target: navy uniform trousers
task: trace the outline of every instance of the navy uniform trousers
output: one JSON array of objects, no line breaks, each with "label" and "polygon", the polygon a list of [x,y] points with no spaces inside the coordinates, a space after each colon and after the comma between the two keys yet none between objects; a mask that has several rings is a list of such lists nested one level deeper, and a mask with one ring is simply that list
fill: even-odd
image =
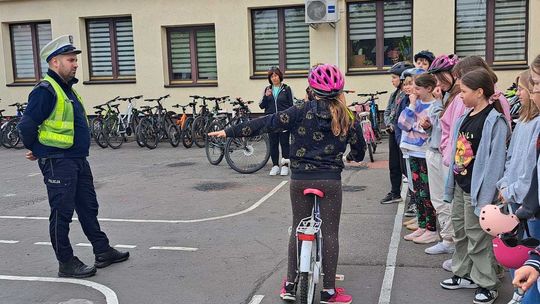
[{"label": "navy uniform trousers", "polygon": [[76,211],[84,233],[93,246],[94,254],[105,253],[109,248],[109,241],[105,233],[101,231],[97,218],[98,212],[98,204],[93,182],[93,178],[89,164],[86,158],[39,158],[38,163],[46,184],[51,212],[49,219],[49,229],[51,241],[58,261],[67,263],[73,256],[73,251],[69,238],[69,231],[74,211]]}]

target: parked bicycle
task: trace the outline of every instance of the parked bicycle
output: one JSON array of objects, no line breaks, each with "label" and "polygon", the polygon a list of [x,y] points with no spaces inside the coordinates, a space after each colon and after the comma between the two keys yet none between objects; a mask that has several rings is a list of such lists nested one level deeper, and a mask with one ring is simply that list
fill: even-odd
[{"label": "parked bicycle", "polygon": [[24,147],[23,146],[18,131],[17,126],[26,108],[27,103],[17,103],[7,105],[16,108],[16,114],[15,116],[5,120],[0,127],[0,133],[1,139],[0,141],[3,147],[10,148],[20,149]]},{"label": "parked bicycle", "polygon": [[108,115],[105,119],[102,131],[105,136],[105,140],[110,147],[114,149],[120,148],[123,142],[127,141],[127,137],[133,134],[137,137],[137,133],[135,131],[139,124],[139,113],[134,104],[134,101],[142,98],[142,94],[137,96],[121,98],[116,98],[117,101],[128,101],[126,111],[122,114],[119,109],[119,104],[111,105],[112,111],[108,111]]},{"label": "parked bicycle", "polygon": [[359,120],[362,130],[365,141],[368,149],[370,160],[372,162],[374,162],[373,154],[375,153],[377,146],[377,138],[372,126],[373,125],[369,118],[372,114],[368,111],[365,111],[368,104],[371,101],[369,100],[362,103],[354,102],[349,106],[355,107],[355,115]]},{"label": "parked bicycle", "polygon": [[379,95],[382,95],[387,93],[387,91],[377,91],[374,93],[361,93],[357,94],[357,96],[364,97],[369,97],[365,103],[369,103],[369,107],[370,119],[372,126],[373,131],[377,140],[381,140],[381,132],[379,114],[379,110],[376,101],[377,100]]},{"label": "parked bicycle", "polygon": [[144,100],[148,102],[155,102],[158,104],[152,108],[156,111],[151,115],[142,118],[138,129],[138,135],[141,141],[143,141],[146,147],[150,149],[155,149],[160,141],[163,139],[168,139],[169,143],[174,147],[178,146],[181,139],[181,135],[179,127],[173,121],[174,112],[170,112],[165,109],[162,104],[163,100],[171,96],[168,94],[157,98]]}]

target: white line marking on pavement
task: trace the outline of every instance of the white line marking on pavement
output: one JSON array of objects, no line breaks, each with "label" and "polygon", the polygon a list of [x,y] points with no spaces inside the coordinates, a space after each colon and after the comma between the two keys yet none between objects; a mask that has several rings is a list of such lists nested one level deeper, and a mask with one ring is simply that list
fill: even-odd
[{"label": "white line marking on pavement", "polygon": [[12,197],[16,196],[16,194],[10,193],[6,194],[5,193],[4,197]]},{"label": "white line marking on pavement", "polygon": [[264,295],[254,295],[252,299],[249,303],[250,304],[257,304],[261,303],[264,297]]},{"label": "white line marking on pavement", "polygon": [[118,248],[122,248],[131,249],[138,247],[135,245],[126,245],[118,244],[112,247]]},{"label": "white line marking on pavement", "polygon": [[87,247],[92,247],[92,244],[88,243],[79,243],[74,246]]},{"label": "white line marking on pavement", "polygon": [[33,244],[37,245],[45,245],[52,246],[51,242],[37,242]]},{"label": "white line marking on pavement", "polygon": [[7,244],[14,244],[19,243],[19,241],[13,240],[0,240],[0,243]]},{"label": "white line marking on pavement", "polygon": [[81,285],[89,287],[94,289],[100,292],[105,296],[107,304],[119,304],[118,299],[116,293],[111,289],[107,286],[90,281],[78,279],[64,278],[40,277],[14,276],[0,275],[0,280],[21,281],[31,281],[46,282],[63,283],[67,283]]},{"label": "white line marking on pavement", "polygon": [[33,177],[39,175],[41,175],[41,173],[32,173],[27,176],[29,177]]},{"label": "white line marking on pavement", "polygon": [[186,247],[176,247],[158,246],[154,246],[149,248],[151,250],[164,250],[183,251],[191,251],[193,252],[198,250],[198,248]]},{"label": "white line marking on pavement", "polygon": [[[397,255],[400,239],[400,235],[402,227],[402,223],[404,208],[405,203],[399,203],[398,206],[397,211],[394,222],[394,226],[390,244],[387,257],[385,273],[383,281],[381,288],[378,304],[389,304],[390,302],[393,282],[394,278]],[[405,190],[405,198],[407,192]],[[403,192],[402,190],[402,198],[403,196]]]},{"label": "white line marking on pavement", "polygon": [[[101,222],[120,222],[143,223],[166,223],[170,224],[187,223],[193,223],[210,221],[223,219],[240,215],[250,212],[258,207],[274,194],[288,182],[283,180],[282,182],[251,206],[248,208],[241,211],[225,215],[207,218],[187,220],[154,220],[132,219],[101,218],[97,218]],[[49,217],[20,216],[0,216],[0,219],[13,219],[36,220],[49,220]],[[73,220],[78,220],[77,218],[73,218]]]}]

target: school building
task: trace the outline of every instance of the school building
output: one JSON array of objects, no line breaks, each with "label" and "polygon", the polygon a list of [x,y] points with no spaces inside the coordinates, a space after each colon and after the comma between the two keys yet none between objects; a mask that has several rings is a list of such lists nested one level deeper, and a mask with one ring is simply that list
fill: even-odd
[{"label": "school building", "polygon": [[[0,108],[6,108],[9,103],[25,101],[32,88],[47,69],[46,63],[39,58],[39,49],[54,37],[68,34],[73,35],[75,45],[84,52],[79,56],[78,84],[76,88],[84,98],[89,115],[91,106],[102,103],[118,95],[125,97],[142,94],[148,99],[171,94],[165,105],[189,103],[189,95],[241,97],[259,101],[267,84],[266,73],[269,67],[278,66],[285,72],[285,82],[291,86],[296,97],[302,98],[307,85],[306,76],[311,65],[322,62],[337,64],[346,75],[346,88],[364,93],[380,90],[392,90],[387,70],[394,62],[409,59],[418,51],[428,49],[436,54],[455,53],[460,56],[481,55],[495,69],[499,77],[499,88],[504,89],[510,85],[519,71],[525,69],[540,50],[540,0],[406,0],[398,1],[322,0],[123,0],[0,0]],[[306,21],[306,11],[310,20],[332,21],[309,25]],[[388,94],[379,101],[380,108],[385,109]],[[261,112],[255,104],[252,110]],[[358,100],[349,95],[349,101]]]}]

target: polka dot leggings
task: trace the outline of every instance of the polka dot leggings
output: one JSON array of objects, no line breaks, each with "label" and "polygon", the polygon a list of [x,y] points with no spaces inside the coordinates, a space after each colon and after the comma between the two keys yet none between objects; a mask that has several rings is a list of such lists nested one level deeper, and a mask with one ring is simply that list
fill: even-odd
[{"label": "polka dot leggings", "polygon": [[338,237],[342,200],[341,180],[291,180],[290,187],[290,194],[292,207],[293,217],[292,231],[289,242],[288,255],[288,266],[287,281],[294,282],[297,274],[297,243],[295,234],[296,228],[302,219],[310,216],[313,206],[313,199],[309,196],[304,196],[303,191],[307,188],[315,188],[324,192],[325,196],[320,201],[320,208],[321,218],[323,222],[322,228],[323,238],[323,269],[324,275],[323,288],[327,289],[331,289],[335,288],[335,277],[339,252],[339,244]]}]

